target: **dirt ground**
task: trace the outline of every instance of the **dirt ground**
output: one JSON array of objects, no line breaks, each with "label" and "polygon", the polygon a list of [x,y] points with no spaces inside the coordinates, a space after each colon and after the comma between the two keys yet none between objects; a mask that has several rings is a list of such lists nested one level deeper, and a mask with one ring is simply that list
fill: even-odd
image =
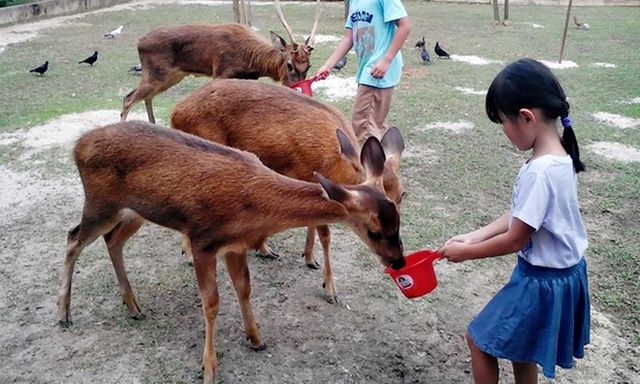
[{"label": "dirt ground", "polygon": [[[3,149],[12,150],[14,160],[1,167],[0,228],[3,239],[0,251],[0,314],[3,326],[0,330],[0,383],[141,383],[198,382],[201,376],[200,361],[204,338],[203,318],[193,270],[179,255],[179,235],[148,223],[128,244],[125,253],[130,279],[147,318],[143,320],[128,319],[120,300],[114,273],[102,241],[98,241],[83,252],[76,266],[71,307],[73,326],[65,331],[56,326],[56,299],[67,231],[78,222],[83,201],[81,186],[69,155],[73,139],[82,130],[73,128],[76,120],[92,121],[96,124],[117,120],[117,111],[95,111],[84,115],[58,118],[54,123],[0,138]],[[276,237],[271,244],[283,255],[279,261],[250,257],[253,306],[267,349],[255,353],[244,339],[239,308],[224,268],[220,265],[221,310],[217,322],[217,344],[220,383],[471,383],[468,352],[463,336],[467,323],[509,276],[512,262],[508,257],[500,262],[464,264],[437,263],[439,286],[431,295],[415,300],[405,299],[382,270],[376,259],[348,229],[335,225],[333,235],[333,261],[340,303],[332,305],[322,300],[322,271],[307,269],[300,256],[304,243],[304,229],[291,230]],[[613,323],[594,307],[592,340],[585,359],[576,362],[578,369],[556,371],[558,383],[640,383],[637,374],[625,369],[630,348]],[[50,132],[40,142],[29,141],[35,132]],[[67,137],[56,133],[57,126],[71,127]],[[503,363],[503,375],[511,381],[511,367]]]},{"label": "dirt ground", "polygon": [[[67,231],[79,222],[83,201],[82,188],[70,155],[74,137],[91,126],[117,121],[119,111],[95,111],[79,116],[67,116],[28,131],[0,135],[0,149],[10,159],[0,165],[0,383],[188,383],[201,381],[200,362],[204,339],[204,324],[196,282],[191,266],[181,259],[178,234],[147,223],[124,248],[128,275],[146,318],[140,321],[127,318],[126,308],[121,304],[117,283],[103,241],[97,241],[83,252],[76,265],[71,302],[72,325],[67,331],[57,327],[56,302]],[[220,311],[217,321],[216,343],[220,383],[471,383],[470,363],[464,335],[467,324],[509,277],[514,259],[508,258],[459,264],[440,262],[436,265],[439,287],[431,294],[415,300],[406,300],[383,271],[375,256],[346,227],[332,226],[333,264],[339,303],[330,305],[322,297],[322,271],[308,269],[300,256],[304,245],[304,229],[287,231],[273,238],[270,244],[283,256],[278,260],[250,257],[253,308],[267,349],[253,352],[244,337],[239,307],[222,262],[219,267]],[[577,370],[556,369],[556,383],[640,383],[640,373],[629,369],[628,360],[640,352],[632,349],[614,322],[592,306],[592,338],[584,359],[576,361]],[[31,38],[38,28],[17,26],[0,35],[0,53],[5,45]],[[421,158],[423,165],[438,154],[414,146],[404,156]],[[405,181],[409,196],[404,209],[412,209],[411,195],[419,192],[408,176]],[[513,382],[510,365],[500,362],[505,382]],[[55,18],[45,23],[59,23],[70,18]],[[430,225],[434,223],[410,223],[404,225]],[[321,263],[319,244],[315,250]],[[141,113],[130,118],[145,118]]]}]

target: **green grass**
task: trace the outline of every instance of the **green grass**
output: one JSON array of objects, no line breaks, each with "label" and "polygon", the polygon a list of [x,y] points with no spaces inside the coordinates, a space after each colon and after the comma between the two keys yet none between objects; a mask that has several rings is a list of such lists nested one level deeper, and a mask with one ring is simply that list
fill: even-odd
[{"label": "green grass", "polygon": [[[484,113],[483,96],[461,95],[454,86],[485,90],[502,65],[471,66],[463,63],[434,59],[432,65],[424,67],[412,44],[424,34],[431,49],[436,40],[452,54],[481,56],[506,63],[524,56],[557,61],[566,7],[528,6],[511,6],[513,26],[491,27],[491,6],[418,2],[405,2],[413,24],[413,32],[403,51],[406,67],[403,82],[395,92],[389,122],[401,128],[411,152],[434,154],[430,158],[406,157],[403,163],[403,178],[409,194],[403,208],[403,236],[407,249],[437,246],[449,236],[478,227],[507,209],[513,180],[520,164],[526,155],[512,149],[498,126],[489,122]],[[572,12],[591,25],[590,31],[569,30],[564,58],[578,63],[580,68],[555,70],[570,98],[572,115],[588,172],[579,176],[581,204],[590,239],[588,255],[594,304],[617,320],[632,344],[640,345],[640,224],[640,168],[637,163],[625,164],[604,159],[586,150],[584,145],[597,141],[618,142],[640,149],[640,132],[638,128],[622,130],[611,128],[594,120],[592,113],[602,111],[640,118],[640,106],[619,102],[640,96],[640,49],[640,8],[578,7]],[[21,130],[67,113],[98,109],[120,109],[122,96],[135,87],[139,79],[127,74],[127,69],[138,62],[135,45],[138,37],[157,26],[196,22],[223,22],[231,20],[231,7],[156,5],[152,9],[91,14],[68,26],[46,31],[34,40],[9,46],[0,56],[0,133]],[[207,80],[190,78],[154,99],[155,114],[166,123],[172,104]],[[313,16],[312,5],[285,5],[284,11],[295,32],[308,33]],[[472,122],[477,129],[458,134],[438,130],[420,131],[415,128],[434,121],[457,121],[462,119]],[[283,33],[271,7],[253,6],[255,24],[266,38],[270,29]],[[337,35],[342,34],[342,9],[335,3],[326,8],[319,33]],[[314,71],[332,51],[333,45],[318,44],[312,58]],[[50,60],[50,69],[44,78],[26,72],[45,61]],[[100,59],[94,67],[76,64],[96,50],[100,51]],[[121,24],[127,25],[121,37],[112,41],[101,36]],[[609,62],[618,65],[613,69],[591,67],[593,62]],[[350,113],[351,101],[335,103],[345,113]],[[352,75],[356,66],[351,61],[340,76]],[[545,29],[535,29],[524,22],[543,24]],[[0,154],[0,161],[4,163],[13,155]],[[144,111],[140,103],[133,110]]]}]

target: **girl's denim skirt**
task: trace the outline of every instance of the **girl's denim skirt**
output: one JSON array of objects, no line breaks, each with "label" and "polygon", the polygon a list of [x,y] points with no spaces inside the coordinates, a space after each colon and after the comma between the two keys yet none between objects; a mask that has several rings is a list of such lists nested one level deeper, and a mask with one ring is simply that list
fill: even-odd
[{"label": "girl's denim skirt", "polygon": [[573,357],[580,358],[584,357],[584,346],[590,342],[590,306],[586,265],[584,258],[577,264],[565,269],[558,269],[534,266],[518,256],[518,262],[508,283],[491,300],[469,325],[468,332],[475,345],[484,352],[497,358],[507,359],[513,362],[527,362],[536,363],[542,367],[544,376],[551,378],[555,377],[555,366],[573,368]]}]

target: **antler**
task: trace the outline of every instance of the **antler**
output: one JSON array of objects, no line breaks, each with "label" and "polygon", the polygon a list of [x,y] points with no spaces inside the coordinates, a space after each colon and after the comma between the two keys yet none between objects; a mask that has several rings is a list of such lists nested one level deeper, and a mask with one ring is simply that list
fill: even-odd
[{"label": "antler", "polygon": [[279,0],[274,0],[274,3],[277,15],[284,27],[287,33],[288,34],[292,44],[296,44],[294,37],[294,36],[290,27],[286,21],[282,12]]},{"label": "antler", "polygon": [[307,40],[307,45],[309,46],[313,46],[315,38],[316,31],[320,18],[321,13],[320,0],[317,0],[317,5],[315,17],[314,22],[311,33],[308,39]]}]

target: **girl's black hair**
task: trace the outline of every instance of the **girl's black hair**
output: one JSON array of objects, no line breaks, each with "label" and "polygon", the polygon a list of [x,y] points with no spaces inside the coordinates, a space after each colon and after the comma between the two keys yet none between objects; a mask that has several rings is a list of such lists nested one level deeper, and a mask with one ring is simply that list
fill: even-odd
[{"label": "girl's black hair", "polygon": [[[567,118],[569,114],[569,106],[563,89],[558,80],[545,65],[533,59],[523,58],[510,64],[499,73],[490,85],[486,98],[486,111],[490,120],[495,123],[502,123],[501,114],[509,118],[516,119],[521,108],[539,108],[547,119]],[[580,161],[578,143],[571,125],[567,125],[564,129],[561,142],[563,146],[572,159],[576,173],[584,171],[585,165]]]}]

